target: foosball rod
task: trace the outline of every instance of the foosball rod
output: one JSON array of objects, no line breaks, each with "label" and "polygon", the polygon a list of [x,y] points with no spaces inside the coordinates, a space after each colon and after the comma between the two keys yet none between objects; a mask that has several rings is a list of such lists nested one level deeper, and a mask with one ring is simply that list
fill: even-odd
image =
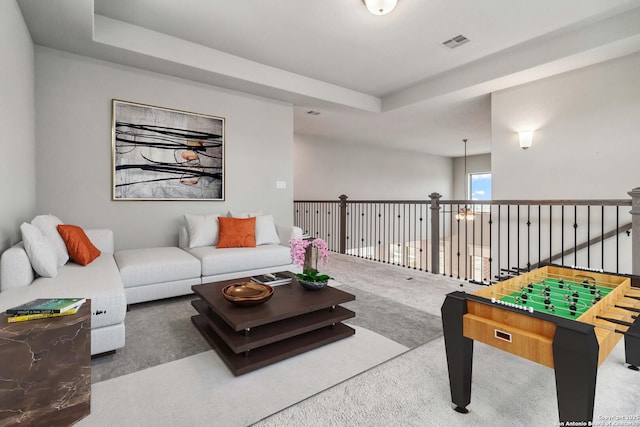
[{"label": "foosball rod", "polygon": [[[568,308],[562,307],[554,305],[554,310],[557,309],[565,311],[568,311],[571,315],[572,311]],[[574,304],[580,304],[586,309],[590,308],[584,303],[585,302],[579,301]],[[499,295],[508,297],[512,297],[514,295],[504,294],[503,294],[495,292],[494,295]],[[557,301],[561,301],[563,303],[569,303],[569,302],[563,299],[561,300],[554,298],[553,299],[553,300]],[[520,305],[528,307],[532,307],[531,306],[526,304],[527,303],[521,303],[523,304],[518,304]],[[540,302],[541,301],[536,301],[537,304],[544,304],[544,301]],[[573,313],[574,315],[578,312],[577,308]],[[552,298],[548,299],[552,300]],[[537,294],[536,297],[538,297]]]},{"label": "foosball rod", "polygon": [[637,319],[635,318],[639,317],[631,314],[622,313],[619,311],[610,310],[602,309],[602,312],[604,312],[612,314],[616,314],[620,316],[627,317],[629,317],[633,319]]},{"label": "foosball rod", "polygon": [[[623,309],[629,311],[637,313],[640,313],[640,308],[636,308],[635,306],[622,306],[615,304],[614,305],[615,307]],[[616,302],[621,302],[618,300],[616,300]]]},{"label": "foosball rod", "polygon": [[[623,331],[618,329],[600,325],[593,323],[592,324],[593,326],[598,328],[607,330],[624,335],[626,340],[630,337],[628,333],[628,331]],[[629,363],[628,369],[635,371],[639,371],[640,369],[636,365]],[[626,347],[626,342],[625,345]]]},{"label": "foosball rod", "polygon": [[[517,297],[520,295],[513,295],[523,291],[519,289],[515,290],[511,288],[508,288],[509,291],[513,291],[514,294],[503,294],[495,292],[494,294],[509,297]],[[553,301],[559,301],[563,303],[567,303],[569,304],[574,301],[571,301],[564,299],[552,297],[550,294],[549,299]],[[543,299],[543,302],[537,301],[535,302],[539,303],[544,304],[544,297],[540,295],[531,294],[530,298],[536,297],[537,298],[539,297]],[[578,296],[578,301],[573,303],[577,304],[580,303],[586,308],[590,307],[584,302],[580,300]],[[568,297],[572,300],[577,297],[570,296]]]},{"label": "foosball rod", "polygon": [[[620,301],[630,305],[632,307],[640,307],[640,303],[637,304],[633,302],[625,301],[621,301],[620,299],[616,299],[616,301]],[[624,296],[622,297],[626,298],[628,297]]]},{"label": "foosball rod", "polygon": [[[575,277],[577,276],[572,276],[550,273],[546,273],[548,278],[554,279],[557,277],[562,279],[563,280],[568,280],[572,281],[576,283],[582,284],[584,282],[579,282],[580,278]],[[597,285],[599,284],[606,285],[606,287],[616,287],[620,285],[620,284],[608,282],[600,281],[593,279],[593,283]],[[592,280],[588,279],[586,279],[589,280],[590,285]]]},{"label": "foosball rod", "polygon": [[[557,281],[561,280],[566,283],[566,284],[571,284],[575,286],[584,286],[585,284],[584,280],[580,282],[578,278],[569,276],[554,275],[558,277],[548,277],[552,275],[545,276],[541,275],[535,275],[534,273],[533,277],[539,279],[543,281],[547,279],[555,280]],[[618,284],[585,279],[588,280],[586,284],[590,286],[593,285],[597,286],[601,286],[610,290],[618,286]],[[566,282],[571,282],[567,283]]]},{"label": "foosball rod", "polygon": [[594,323],[591,323],[591,325],[593,325],[595,327],[606,330],[616,333],[624,335],[628,331],[625,331],[607,326],[602,325]]},{"label": "foosball rod", "polygon": [[626,322],[621,320],[607,317],[596,315],[595,318],[598,319],[604,320],[613,323],[618,324],[624,326],[630,327],[634,324],[632,323]]},{"label": "foosball rod", "polygon": [[[590,288],[586,289],[579,284],[575,284],[574,283],[575,287],[571,287],[573,283],[566,283],[568,288],[556,288],[554,284],[553,291],[551,288],[549,291],[557,294],[563,291],[574,291],[582,293],[589,292],[589,295],[582,295],[582,297],[595,296],[596,291],[601,292],[599,289],[594,290]],[[517,283],[516,286],[520,286],[519,292],[524,290],[521,288],[545,291],[547,286],[551,287],[549,284],[535,283],[532,282],[526,283],[526,281]],[[529,285],[533,285],[530,289]],[[514,288],[508,288],[511,290]]]}]

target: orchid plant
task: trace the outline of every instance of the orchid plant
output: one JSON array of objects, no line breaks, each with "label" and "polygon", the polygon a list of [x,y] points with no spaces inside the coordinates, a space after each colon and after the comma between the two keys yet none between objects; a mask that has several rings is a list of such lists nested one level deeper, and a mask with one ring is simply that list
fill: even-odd
[{"label": "orchid plant", "polygon": [[[311,282],[323,282],[329,280],[331,277],[325,274],[320,274],[318,270],[318,262],[322,266],[327,266],[329,259],[329,251],[327,242],[322,239],[318,238],[312,240],[299,238],[294,238],[290,240],[290,247],[291,257],[294,264],[303,267],[303,273],[295,275],[300,279]],[[307,259],[308,253],[311,259]]]}]

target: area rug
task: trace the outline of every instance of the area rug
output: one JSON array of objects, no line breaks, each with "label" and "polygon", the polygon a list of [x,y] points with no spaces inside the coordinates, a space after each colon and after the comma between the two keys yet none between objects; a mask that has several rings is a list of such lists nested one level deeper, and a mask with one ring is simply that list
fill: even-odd
[{"label": "area rug", "polygon": [[[461,414],[454,411],[451,403],[444,340],[440,337],[333,387],[308,399],[256,423],[255,427],[303,426],[307,427],[348,426],[366,426],[370,427],[405,426],[427,427],[432,426],[462,427],[529,426],[558,426],[558,416],[554,370],[478,342],[474,343],[474,357],[472,391],[468,414]],[[640,426],[640,373],[629,370],[624,363],[624,342],[621,340],[598,370],[593,426]]]},{"label": "area rug", "polygon": [[154,426],[246,426],[294,404],[407,351],[407,347],[366,329],[354,325],[355,335],[239,377],[234,377],[214,351],[208,351],[111,379],[92,384],[91,414],[76,425],[81,426],[113,426],[117,425]]}]

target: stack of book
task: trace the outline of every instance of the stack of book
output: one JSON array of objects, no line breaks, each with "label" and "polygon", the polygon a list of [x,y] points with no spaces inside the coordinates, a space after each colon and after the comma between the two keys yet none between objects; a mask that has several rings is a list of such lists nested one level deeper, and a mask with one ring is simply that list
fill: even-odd
[{"label": "stack of book", "polygon": [[271,286],[275,286],[289,284],[292,282],[292,277],[282,272],[278,272],[276,273],[270,273],[254,276],[250,279],[253,281],[258,283],[265,284]]},{"label": "stack of book", "polygon": [[77,313],[83,303],[86,302],[86,298],[48,298],[44,299],[36,299],[21,305],[7,309],[6,313],[9,315],[8,320],[9,323],[63,316],[72,315]]}]

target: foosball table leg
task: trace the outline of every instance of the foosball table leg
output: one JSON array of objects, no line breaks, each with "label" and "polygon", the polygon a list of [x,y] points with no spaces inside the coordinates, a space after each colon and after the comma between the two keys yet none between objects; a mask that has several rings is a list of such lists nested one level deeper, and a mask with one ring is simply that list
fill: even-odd
[{"label": "foosball table leg", "polygon": [[554,336],[553,352],[557,397],[560,422],[580,422],[589,423],[593,418],[593,414],[598,362],[599,345],[592,325],[575,322],[570,328],[558,325]]},{"label": "foosball table leg", "polygon": [[463,317],[467,310],[465,292],[455,292],[447,296],[441,309],[445,344],[448,368],[452,403],[456,405],[455,410],[461,413],[468,413],[467,407],[470,402],[471,394],[471,388],[473,353],[473,340],[463,336]]},{"label": "foosball table leg", "polygon": [[640,365],[640,322],[637,318],[634,323],[624,334],[625,350],[625,360],[627,364],[629,364],[628,368],[635,371],[639,370],[638,366]]}]

